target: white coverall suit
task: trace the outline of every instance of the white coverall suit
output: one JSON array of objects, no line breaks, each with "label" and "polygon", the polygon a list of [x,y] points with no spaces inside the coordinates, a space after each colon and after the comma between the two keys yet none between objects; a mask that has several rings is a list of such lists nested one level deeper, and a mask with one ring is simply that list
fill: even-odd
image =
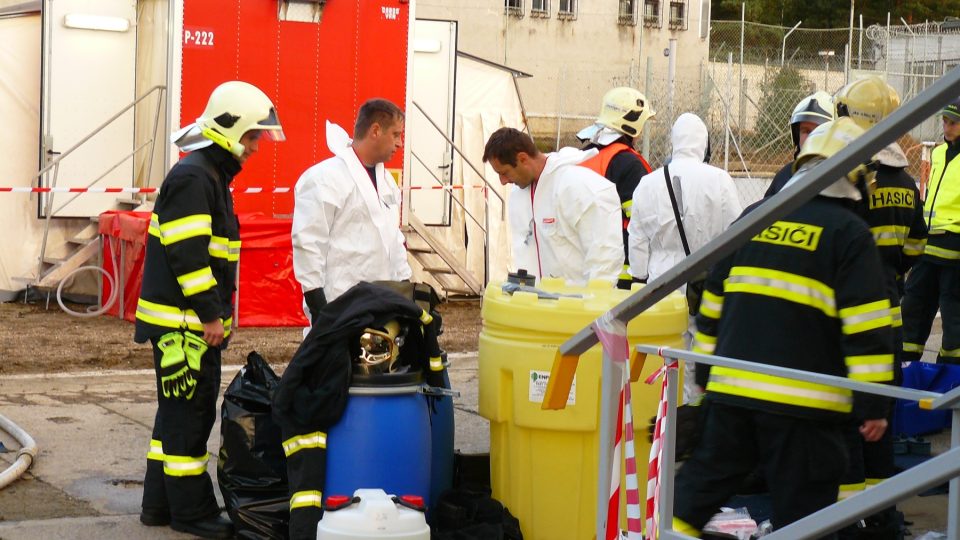
[{"label": "white coverall suit", "polygon": [[293,264],[296,277],[304,292],[322,287],[327,301],[332,301],[360,281],[391,280],[408,280],[412,274],[407,258],[403,235],[399,228],[400,190],[381,162],[375,167],[376,189],[363,165],[350,145],[352,141],[341,127],[327,121],[327,143],[334,156],[307,169],[297,181],[295,189],[295,206],[292,224]]},{"label": "white coverall suit", "polygon": [[[708,142],[708,132],[702,120],[692,113],[683,113],[676,119],[671,131],[672,157],[668,165],[676,198],[689,248],[692,253],[723,232],[743,211],[733,179],[724,170],[704,163]],[[633,194],[633,210],[628,228],[630,272],[636,278],[651,281],[659,277],[686,257],[682,244],[662,166],[642,178]],[[692,362],[685,363],[684,402],[689,402],[697,393],[693,380]],[[690,328],[695,327],[691,318]]]},{"label": "white coverall suit", "polygon": [[564,148],[548,155],[546,165],[537,181],[527,187],[512,190],[508,204],[514,265],[540,277],[555,277],[562,278],[574,285],[584,285],[590,280],[603,280],[615,284],[623,264],[622,222],[619,198],[614,185],[593,171],[576,165],[594,155],[596,151],[583,151],[572,148]]}]

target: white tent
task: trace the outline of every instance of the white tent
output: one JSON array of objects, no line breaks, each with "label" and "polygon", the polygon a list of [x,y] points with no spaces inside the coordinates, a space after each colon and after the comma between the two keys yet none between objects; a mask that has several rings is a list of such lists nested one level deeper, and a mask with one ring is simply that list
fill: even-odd
[{"label": "white tent", "polygon": [[[431,227],[430,232],[444,243],[448,249],[458,256],[472,274],[484,282],[503,279],[507,272],[510,258],[509,235],[505,208],[494,193],[487,194],[487,204],[484,200],[484,182],[476,173],[473,167],[481,171],[489,184],[500,197],[506,201],[510,186],[501,186],[496,173],[482,161],[484,145],[491,134],[498,128],[507,126],[523,129],[525,124],[522,105],[515,81],[515,77],[529,77],[529,75],[458,50],[457,55],[454,142],[464,155],[455,152],[453,185],[463,188],[451,190],[453,194],[479,223],[488,225],[489,264],[485,264],[482,228],[457,204],[452,204],[451,227]],[[427,280],[429,276],[415,268],[416,279]],[[487,205],[488,219],[483,217]]]}]

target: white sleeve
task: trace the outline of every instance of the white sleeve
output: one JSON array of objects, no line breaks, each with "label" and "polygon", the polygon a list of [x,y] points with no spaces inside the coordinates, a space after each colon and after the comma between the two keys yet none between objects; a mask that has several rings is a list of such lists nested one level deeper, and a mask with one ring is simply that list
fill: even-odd
[{"label": "white sleeve", "polygon": [[722,212],[724,223],[724,230],[742,214],[743,209],[739,199],[739,195],[733,180],[726,171],[721,171],[721,183],[724,189],[724,193],[722,197]]},{"label": "white sleeve", "polygon": [[293,252],[293,266],[296,278],[305,292],[325,286],[325,267],[329,246],[330,234],[337,212],[342,205],[341,197],[336,191],[330,178],[325,178],[322,171],[312,167],[306,171],[297,182],[295,189],[295,203],[291,233]]},{"label": "white sleeve", "polygon": [[577,184],[576,195],[577,203],[573,209],[574,214],[566,217],[572,222],[577,222],[577,231],[579,243],[584,251],[584,268],[587,279],[596,279],[616,283],[622,270],[623,258],[622,216],[619,199],[614,185],[602,178],[602,184],[587,182]]},{"label": "white sleeve", "polygon": [[643,221],[649,219],[650,213],[641,208],[636,201],[646,201],[648,197],[642,193],[644,184],[642,179],[633,193],[634,203],[628,227],[628,252],[630,272],[634,278],[644,280],[648,279],[648,271],[650,252],[650,238],[643,226]]}]

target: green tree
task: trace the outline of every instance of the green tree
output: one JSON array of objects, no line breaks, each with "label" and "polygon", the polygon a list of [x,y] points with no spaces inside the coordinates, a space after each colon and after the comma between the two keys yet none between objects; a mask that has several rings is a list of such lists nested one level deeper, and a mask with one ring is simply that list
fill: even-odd
[{"label": "green tree", "polygon": [[[798,21],[802,21],[805,28],[840,28],[849,26],[850,4],[847,0],[744,0],[712,0],[712,20],[739,20],[741,15],[741,4],[746,3],[746,19],[750,21],[783,26],[793,26]],[[859,16],[863,15],[865,27],[871,24],[885,24],[888,11],[891,17],[891,24],[902,24],[901,17],[909,23],[914,24],[926,21],[943,21],[947,16],[960,16],[960,0],[855,0],[855,24],[859,25]]]},{"label": "green tree", "polygon": [[773,68],[773,76],[768,78],[762,85],[762,91],[759,106],[760,115],[757,120],[754,134],[756,146],[764,146],[769,145],[776,149],[788,149],[791,145],[790,138],[783,135],[788,132],[789,121],[794,107],[802,99],[814,91],[814,86],[811,82],[806,80],[796,68],[788,65],[782,68]]}]

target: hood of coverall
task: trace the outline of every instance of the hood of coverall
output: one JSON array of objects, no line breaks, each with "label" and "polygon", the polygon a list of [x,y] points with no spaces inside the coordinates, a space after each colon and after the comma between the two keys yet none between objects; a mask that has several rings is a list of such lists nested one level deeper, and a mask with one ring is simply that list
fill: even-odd
[{"label": "hood of coverall", "polygon": [[685,159],[692,159],[703,163],[708,145],[708,132],[704,123],[697,115],[690,113],[683,113],[676,120],[671,130],[672,160]]},{"label": "hood of coverall", "polygon": [[541,174],[541,178],[545,175],[551,174],[560,166],[578,164],[598,154],[598,149],[581,150],[571,147],[564,147],[555,152],[548,154],[548,159],[544,168]]}]

